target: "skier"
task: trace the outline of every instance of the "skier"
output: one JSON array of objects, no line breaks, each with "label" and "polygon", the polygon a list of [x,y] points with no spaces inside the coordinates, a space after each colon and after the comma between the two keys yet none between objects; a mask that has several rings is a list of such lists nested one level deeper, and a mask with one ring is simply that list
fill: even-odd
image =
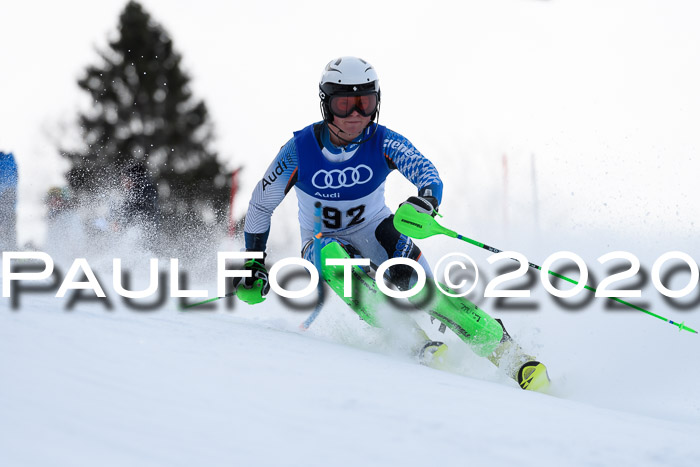
[{"label": "skier", "polygon": [[15,250],[17,246],[16,235],[16,214],[17,196],[18,174],[16,162],[12,153],[5,153],[0,151],[0,249],[10,251]]},{"label": "skier", "polygon": [[[417,261],[430,276],[430,268],[420,249],[411,239],[397,231],[393,224],[393,214],[384,201],[385,179],[391,171],[397,170],[417,187],[417,194],[404,201],[420,212],[435,215],[441,202],[443,185],[436,167],[402,135],[378,124],[381,96],[377,73],[369,63],[357,57],[340,57],[328,63],[320,78],[319,91],[322,120],[299,131],[283,146],[253,191],[244,227],[246,251],[265,252],[273,212],[293,186],[297,193],[302,243],[302,257],[314,263],[314,204],[322,203],[321,264],[324,280],[370,325],[383,326],[375,308],[377,293],[369,293],[376,284],[360,267],[353,267],[353,278],[369,286],[357,290],[361,297],[343,298],[342,271],[325,266],[325,258],[368,257],[373,265],[378,265],[391,258],[400,257]],[[501,324],[464,298],[451,298],[439,293],[432,293],[427,289],[411,301],[451,329],[480,355],[488,358],[507,372],[524,388],[537,390],[548,385],[547,369],[514,343]],[[247,260],[244,268],[251,271],[251,277],[234,279],[234,285],[238,298],[250,304],[262,302],[269,290],[268,276],[264,258]],[[400,290],[410,290],[418,279],[415,270],[408,265],[395,265],[387,269],[386,279]],[[417,353],[423,362],[436,361],[447,348],[442,342],[433,341],[416,325],[422,344],[417,346]]]}]

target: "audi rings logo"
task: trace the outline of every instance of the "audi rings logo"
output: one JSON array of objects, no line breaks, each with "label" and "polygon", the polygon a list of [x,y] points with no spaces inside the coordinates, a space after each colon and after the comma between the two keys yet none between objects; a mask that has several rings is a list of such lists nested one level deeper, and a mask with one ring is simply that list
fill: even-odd
[{"label": "audi rings logo", "polygon": [[362,164],[355,167],[349,167],[341,170],[335,169],[329,171],[323,170],[317,171],[312,178],[312,182],[313,186],[319,189],[336,189],[346,187],[350,187],[363,184],[369,182],[373,175],[372,169],[366,165]]}]

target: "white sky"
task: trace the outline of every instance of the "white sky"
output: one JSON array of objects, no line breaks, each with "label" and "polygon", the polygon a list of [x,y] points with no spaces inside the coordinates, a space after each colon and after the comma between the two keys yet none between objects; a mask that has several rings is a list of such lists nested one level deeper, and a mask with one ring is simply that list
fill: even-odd
[{"label": "white sky", "polygon": [[[317,84],[323,65],[338,55],[358,55],[370,61],[378,71],[383,92],[381,122],[403,134],[436,163],[446,183],[444,209],[486,215],[502,197],[501,155],[509,156],[510,222],[517,223],[520,203],[531,205],[530,155],[536,155],[540,216],[544,226],[609,225],[619,228],[675,229],[693,235],[700,212],[697,189],[700,110],[700,3],[690,0],[521,0],[353,1],[236,2],[144,0],[142,4],[170,33],[191,77],[195,95],[206,101],[216,126],[218,152],[234,166],[246,165],[236,212],[243,212],[252,187],[291,132],[319,119]],[[43,241],[41,198],[50,185],[61,184],[65,166],[51,144],[86,102],[75,83],[87,65],[98,62],[95,47],[105,48],[108,34],[113,34],[125,1],[12,2],[0,0],[0,106],[0,150],[15,152],[20,170],[20,241]]]}]

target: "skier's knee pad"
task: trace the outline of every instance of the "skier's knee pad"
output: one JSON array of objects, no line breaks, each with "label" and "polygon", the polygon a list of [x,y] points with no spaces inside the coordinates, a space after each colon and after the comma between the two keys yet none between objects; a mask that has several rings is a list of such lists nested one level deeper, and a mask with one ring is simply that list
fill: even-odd
[{"label": "skier's knee pad", "polygon": [[469,329],[471,336],[468,342],[476,354],[482,356],[487,356],[493,353],[503,340],[505,336],[505,329],[502,324],[470,301],[463,297],[449,297],[455,300],[456,307],[460,309],[463,315],[468,318],[466,328]]},{"label": "skier's knee pad", "polygon": [[353,266],[351,270],[351,283],[353,288],[350,296],[346,296],[345,269],[343,265],[335,266],[326,264],[326,259],[349,259],[351,255],[343,244],[333,240],[321,249],[323,278],[333,291],[354,311],[366,322],[373,326],[380,326],[376,313],[377,308],[385,298],[377,288],[374,281],[367,273],[357,266]]},{"label": "skier's knee pad", "polygon": [[[398,232],[393,225],[393,214],[382,221],[375,230],[375,237],[387,254],[387,258],[407,258],[418,262],[421,257],[421,251],[411,238]],[[411,266],[405,265],[393,265],[387,271],[389,280],[400,290],[404,291],[410,289],[417,279],[415,271]]]},{"label": "skier's knee pad", "polygon": [[360,258],[361,256],[360,252],[354,247],[352,245],[343,243],[335,240],[330,242],[321,249],[322,270],[324,274],[328,273],[333,274],[343,274],[344,268],[342,265],[336,266],[331,266],[326,264],[326,259],[330,258],[339,259]]},{"label": "skier's knee pad", "polygon": [[[488,356],[499,346],[504,337],[505,330],[499,322],[464,297],[451,297],[438,290],[434,283],[428,281],[422,295],[418,295],[410,301],[415,301],[433,317],[437,319],[456,334],[465,342],[470,345],[476,354],[482,356]],[[452,292],[449,288],[441,285],[442,290]]]}]

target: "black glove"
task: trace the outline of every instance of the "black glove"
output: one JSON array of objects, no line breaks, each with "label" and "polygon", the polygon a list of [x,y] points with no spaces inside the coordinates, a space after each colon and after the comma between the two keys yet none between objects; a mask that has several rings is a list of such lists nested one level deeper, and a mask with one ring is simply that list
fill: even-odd
[{"label": "black glove", "polygon": [[245,264],[244,269],[252,272],[251,277],[238,277],[234,278],[233,285],[239,299],[251,305],[264,301],[270,289],[268,273],[264,264],[264,259],[250,259]]},{"label": "black glove", "polygon": [[432,196],[411,196],[405,201],[400,205],[409,204],[413,206],[417,212],[421,213],[425,213],[429,214],[434,217],[438,210],[438,202],[436,198]]}]

